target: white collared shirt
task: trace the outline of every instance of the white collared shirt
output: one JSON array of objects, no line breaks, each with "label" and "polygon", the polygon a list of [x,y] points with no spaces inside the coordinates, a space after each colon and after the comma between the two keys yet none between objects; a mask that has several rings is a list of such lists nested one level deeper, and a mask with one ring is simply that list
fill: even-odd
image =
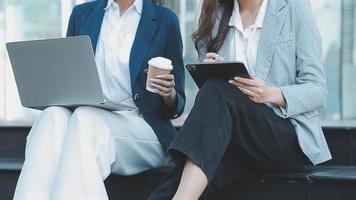
[{"label": "white collared shirt", "polygon": [[95,56],[99,75],[104,95],[110,102],[128,104],[135,107],[133,102],[131,86],[129,60],[132,47],[137,30],[141,15],[143,4],[143,0],[135,0],[133,3],[121,17],[120,14],[120,9],[118,4],[112,0],[109,0],[106,7],[100,34],[97,45],[96,55]]},{"label": "white collared shirt", "polygon": [[266,12],[267,8],[268,0],[263,0],[262,4],[260,8],[257,16],[254,23],[244,29],[239,9],[239,5],[236,0],[235,0],[233,13],[230,19],[229,24],[233,29],[233,37],[229,37],[231,41],[226,41],[233,44],[233,49],[235,57],[235,60],[241,62],[245,64],[250,74],[256,74],[255,68],[256,66],[258,45],[259,45],[261,31],[263,27],[264,19]]}]

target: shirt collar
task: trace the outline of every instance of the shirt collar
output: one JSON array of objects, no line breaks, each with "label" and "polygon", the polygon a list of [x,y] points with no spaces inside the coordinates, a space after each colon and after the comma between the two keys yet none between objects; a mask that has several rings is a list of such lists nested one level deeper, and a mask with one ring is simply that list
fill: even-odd
[{"label": "shirt collar", "polygon": [[[239,5],[237,1],[234,1],[234,9],[231,17],[229,22],[229,26],[232,26],[237,28],[241,30],[243,30],[243,28],[241,16],[239,10]],[[263,0],[263,1],[260,8],[259,9],[258,14],[253,25],[249,26],[251,27],[258,28],[262,28],[263,26],[265,16],[267,8],[268,0]]]},{"label": "shirt collar", "polygon": [[[135,0],[133,4],[127,9],[130,9],[132,7],[136,8],[135,9],[138,13],[139,14],[141,15],[143,7],[143,0]],[[114,0],[108,0],[107,5],[104,9],[105,12],[107,10],[112,6],[117,2],[114,2]]]}]

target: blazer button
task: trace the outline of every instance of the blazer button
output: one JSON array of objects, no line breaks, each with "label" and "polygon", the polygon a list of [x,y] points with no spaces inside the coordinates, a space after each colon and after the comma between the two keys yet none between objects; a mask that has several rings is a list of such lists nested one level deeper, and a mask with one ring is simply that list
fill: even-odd
[{"label": "blazer button", "polygon": [[134,96],[134,101],[137,101],[139,98],[139,94],[137,92]]}]

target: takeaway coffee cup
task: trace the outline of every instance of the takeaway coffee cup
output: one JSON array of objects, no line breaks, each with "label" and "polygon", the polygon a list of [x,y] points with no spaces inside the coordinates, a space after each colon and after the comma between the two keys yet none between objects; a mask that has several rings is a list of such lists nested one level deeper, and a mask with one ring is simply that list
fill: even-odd
[{"label": "takeaway coffee cup", "polygon": [[156,77],[161,75],[170,74],[173,68],[172,61],[169,59],[161,57],[157,57],[150,59],[148,63],[149,67],[148,69],[148,73],[146,85],[146,90],[151,91],[149,92],[157,93],[156,89],[151,86],[151,79],[155,79]]}]

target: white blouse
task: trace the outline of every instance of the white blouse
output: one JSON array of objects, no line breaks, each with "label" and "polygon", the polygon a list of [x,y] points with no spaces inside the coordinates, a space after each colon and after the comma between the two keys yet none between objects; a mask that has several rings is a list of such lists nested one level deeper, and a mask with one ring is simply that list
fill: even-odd
[{"label": "white blouse", "polygon": [[255,71],[257,56],[257,52],[260,39],[260,36],[267,8],[268,0],[263,0],[262,4],[260,8],[257,16],[254,23],[244,29],[239,9],[239,4],[235,0],[234,10],[229,22],[229,26],[231,26],[233,34],[231,34],[231,37],[227,37],[226,42],[231,43],[233,48],[232,49],[234,58],[225,58],[228,59],[233,60],[241,62],[245,64],[250,74],[256,74]]},{"label": "white blouse", "polygon": [[118,4],[112,0],[109,0],[105,9],[105,13],[97,46],[96,57],[95,55],[99,75],[104,95],[108,100],[116,103],[120,103],[132,106],[136,108],[132,98],[131,82],[130,77],[130,70],[129,63],[131,50],[140,20],[143,4],[143,0],[135,0],[133,4],[127,10],[121,17],[120,14],[120,9]]}]

